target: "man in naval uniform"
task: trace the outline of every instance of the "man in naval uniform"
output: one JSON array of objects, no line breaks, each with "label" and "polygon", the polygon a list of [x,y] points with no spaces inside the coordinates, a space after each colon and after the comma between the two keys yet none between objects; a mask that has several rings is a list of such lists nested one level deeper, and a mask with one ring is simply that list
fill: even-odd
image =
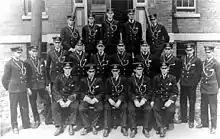
[{"label": "man in naval uniform", "polygon": [[24,129],[30,128],[29,109],[28,104],[28,100],[27,95],[31,95],[32,93],[30,87],[30,72],[27,68],[26,63],[25,63],[20,59],[23,51],[21,47],[15,47],[11,48],[12,54],[12,58],[5,64],[4,71],[2,78],[2,83],[5,90],[9,92],[10,109],[11,123],[13,133],[18,134],[19,134],[19,132],[17,120],[17,107],[19,103],[22,123]]},{"label": "man in naval uniform", "polygon": [[134,19],[135,10],[133,9],[129,9],[128,12],[128,16],[129,18],[127,22],[125,22],[123,27],[122,28],[122,34],[123,40],[125,44],[126,47],[126,51],[130,53],[139,54],[140,52],[140,46],[142,38],[142,27],[141,23],[140,23]]},{"label": "man in naval uniform", "polygon": [[114,12],[112,8],[108,8],[106,12],[107,17],[105,21],[103,22],[105,23],[102,23],[101,33],[101,37],[105,46],[106,46],[105,52],[110,55],[111,55],[117,52],[117,45],[119,41],[120,37],[120,26],[119,21],[114,19],[113,16],[114,18]]},{"label": "man in naval uniform", "polygon": [[[187,121],[189,125],[189,128],[193,128],[194,126],[195,111],[196,93],[196,89],[199,82],[200,82],[202,69],[202,63],[200,59],[194,55],[195,47],[194,49],[195,46],[187,42],[185,52],[186,52],[186,56],[183,57],[181,62],[182,64],[181,69],[180,86],[180,112],[181,122],[183,123],[187,123]],[[189,120],[188,122],[187,120],[187,97],[189,100]]]},{"label": "man in naval uniform", "polygon": [[151,25],[147,28],[146,33],[146,40],[151,47],[151,52],[152,54],[158,56],[156,57],[160,57],[162,52],[163,52],[164,47],[164,43],[168,43],[170,39],[165,27],[162,25],[158,23],[157,14],[153,14],[149,16],[151,23]]},{"label": "man in naval uniform", "polygon": [[219,91],[220,85],[220,64],[214,57],[214,46],[205,46],[206,60],[203,61],[203,66],[201,84],[200,88],[201,96],[201,109],[200,107],[201,113],[201,123],[195,127],[198,128],[209,127],[209,123],[208,104],[209,104],[211,120],[211,128],[210,132],[211,134],[215,134],[217,126],[217,95]]},{"label": "man in naval uniform", "polygon": [[116,119],[118,119],[116,115],[119,113],[120,115],[121,132],[122,132],[124,136],[128,136],[127,129],[127,85],[126,78],[120,75],[120,65],[118,64],[112,64],[111,66],[111,70],[112,76],[107,79],[105,87],[106,87],[104,109],[104,131],[103,136],[106,137],[108,136],[111,128],[113,127],[117,127],[118,126],[114,124],[119,120]]}]

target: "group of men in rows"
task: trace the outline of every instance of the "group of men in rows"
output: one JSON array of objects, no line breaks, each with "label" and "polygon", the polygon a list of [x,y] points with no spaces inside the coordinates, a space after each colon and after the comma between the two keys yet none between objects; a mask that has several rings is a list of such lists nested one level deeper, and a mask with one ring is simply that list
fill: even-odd
[{"label": "group of men in rows", "polygon": [[[166,132],[165,128],[172,128],[175,109],[175,103],[179,93],[177,82],[180,82],[180,103],[181,123],[188,123],[190,128],[194,128],[194,122],[196,95],[196,87],[201,80],[201,91],[202,95],[201,106],[201,119],[202,123],[197,126],[199,128],[208,127],[208,104],[210,104],[211,116],[211,133],[215,133],[217,117],[217,95],[220,84],[220,76],[219,63],[213,58],[214,46],[205,46],[206,60],[202,61],[194,55],[195,47],[191,44],[186,44],[186,55],[181,60],[173,55],[173,43],[169,43],[169,37],[164,26],[158,24],[156,15],[151,15],[150,18],[152,25],[147,29],[146,36],[146,41],[142,41],[142,33],[141,24],[134,20],[134,10],[129,10],[128,13],[129,20],[120,27],[119,22],[113,19],[114,13],[112,9],[108,9],[106,14],[107,18],[101,27],[94,24],[94,15],[89,13],[88,24],[82,29],[82,40],[78,31],[74,26],[74,21],[75,17],[69,16],[67,20],[68,26],[62,29],[59,37],[53,37],[54,47],[48,51],[46,62],[39,57],[37,45],[29,48],[29,56],[25,62],[20,60],[22,50],[19,46],[11,48],[13,55],[11,60],[6,63],[2,83],[5,89],[8,90],[10,98],[11,118],[12,129],[14,133],[19,133],[17,122],[17,106],[19,102],[23,127],[30,128],[30,122],[28,114],[28,103],[27,94],[28,94],[35,122],[33,126],[36,128],[40,125],[40,120],[36,102],[37,98],[37,94],[44,100],[45,108],[44,113],[46,125],[54,123],[57,129],[54,135],[56,136],[60,134],[64,131],[64,124],[69,125],[68,131],[70,135],[74,135],[74,131],[78,113],[80,117],[83,125],[81,134],[85,136],[91,129],[93,134],[98,134],[97,125],[103,111],[104,117],[104,131],[103,136],[107,137],[114,124],[115,119],[120,118],[121,131],[124,136],[128,136],[128,128],[131,128],[130,137],[134,138],[137,132],[137,110],[143,110],[143,133],[146,137],[150,137],[150,131],[152,127],[151,119],[155,119],[156,129],[160,137],[164,137]],[[187,118],[187,97],[189,100],[189,123]],[[52,97],[47,93],[51,92]],[[118,112],[120,116],[115,116]],[[120,38],[120,31],[122,34]]]}]

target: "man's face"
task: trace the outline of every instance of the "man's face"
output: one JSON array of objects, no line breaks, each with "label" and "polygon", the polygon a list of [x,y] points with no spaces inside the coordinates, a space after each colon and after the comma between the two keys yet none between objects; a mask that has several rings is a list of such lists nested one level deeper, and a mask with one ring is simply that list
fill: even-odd
[{"label": "man's face", "polygon": [[95,73],[95,69],[89,69],[87,72],[88,76],[90,77],[94,77]]},{"label": "man's face", "polygon": [[113,77],[115,77],[119,75],[119,69],[113,69],[111,70]]},{"label": "man's face", "polygon": [[105,48],[103,45],[98,45],[97,48],[98,52],[103,52]]},{"label": "man's face", "polygon": [[15,51],[17,52],[13,52],[14,57],[20,59],[22,54],[22,52],[20,51]]},{"label": "man's face", "polygon": [[150,51],[150,47],[149,46],[141,45],[141,52],[149,52]]},{"label": "man's face", "polygon": [[106,14],[109,19],[112,19],[114,15],[114,13],[112,12],[107,12]]},{"label": "man's face", "polygon": [[83,45],[75,45],[76,50],[78,51],[82,51],[83,49]]},{"label": "man's face", "polygon": [[68,25],[73,26],[74,24],[74,20],[71,18],[67,19],[67,21]]},{"label": "man's face", "polygon": [[165,55],[170,55],[172,53],[172,49],[169,47],[165,47],[164,50]]},{"label": "man's face", "polygon": [[55,49],[57,49],[61,48],[61,42],[59,41],[55,41],[54,43]]},{"label": "man's face", "polygon": [[72,70],[72,68],[63,68],[65,74],[70,75]]},{"label": "man's face", "polygon": [[134,13],[129,13],[128,16],[129,19],[132,20],[134,19]]},{"label": "man's face", "polygon": [[143,74],[143,68],[137,68],[134,70],[137,75],[140,76]]},{"label": "man's face", "polygon": [[95,18],[93,17],[89,17],[88,20],[89,24],[93,24],[95,20]]},{"label": "man's face", "polygon": [[149,21],[151,21],[151,24],[155,25],[153,26],[157,25],[158,20],[156,18]]},{"label": "man's face", "polygon": [[31,50],[30,49],[29,54],[34,57],[38,57],[38,51],[36,50]]},{"label": "man's face", "polygon": [[163,68],[165,67],[161,67],[160,69],[162,74],[167,74],[169,71],[169,67]]},{"label": "man's face", "polygon": [[123,45],[118,45],[117,47],[118,51],[122,52],[125,51],[125,46]]},{"label": "man's face", "polygon": [[187,55],[192,55],[194,53],[194,49],[192,48],[187,48],[185,51]]},{"label": "man's face", "polygon": [[214,52],[212,51],[207,51],[206,53],[205,51],[206,57],[207,59],[212,58],[214,54]]}]

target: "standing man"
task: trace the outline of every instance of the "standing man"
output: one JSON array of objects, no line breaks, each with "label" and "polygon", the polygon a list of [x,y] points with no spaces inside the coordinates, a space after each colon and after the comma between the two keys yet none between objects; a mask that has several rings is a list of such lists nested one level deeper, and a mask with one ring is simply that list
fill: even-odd
[{"label": "standing man", "polygon": [[86,75],[85,66],[89,60],[88,61],[89,57],[88,55],[83,49],[84,45],[81,40],[79,40],[76,45],[75,47],[75,51],[69,55],[69,59],[73,64],[74,67],[72,71],[72,74],[79,77],[79,78],[87,76]]},{"label": "standing man", "polygon": [[151,52],[152,54],[158,56],[156,57],[160,57],[162,52],[163,52],[164,47],[164,43],[168,43],[170,39],[165,27],[162,25],[158,23],[157,14],[154,14],[149,16],[151,23],[151,25],[147,28],[146,33],[146,40],[151,47]]},{"label": "standing man", "polygon": [[106,46],[105,52],[110,55],[111,55],[117,52],[117,43],[119,42],[120,36],[120,26],[119,21],[114,19],[113,16],[114,18],[114,12],[112,8],[108,8],[106,12],[107,18],[103,24],[102,25],[101,32],[101,36],[105,46]]},{"label": "standing man", "polygon": [[70,53],[73,52],[76,44],[80,38],[80,35],[78,30],[76,29],[75,24],[75,18],[77,17],[68,15],[67,18],[67,26],[61,29],[60,34],[61,40],[62,38],[62,43],[63,49]]},{"label": "standing man", "polygon": [[73,126],[75,126],[76,122],[77,111],[79,103],[79,101],[77,100],[79,93],[79,89],[78,78],[77,76],[73,76],[71,75],[72,67],[72,63],[66,61],[63,65],[63,67],[64,73],[57,76],[54,83],[53,91],[53,95],[55,100],[52,105],[52,110],[54,122],[57,129],[55,133],[54,132],[54,136],[57,136],[64,132],[64,125],[65,121],[67,121],[67,125],[69,125],[69,135],[74,135],[74,131]]},{"label": "standing man", "polygon": [[100,40],[96,47],[98,51],[96,54],[91,55],[90,62],[91,60],[91,63],[95,64],[97,68],[96,76],[101,77],[104,82],[107,78],[109,73],[108,72],[108,65],[110,60],[110,56],[108,55],[104,52],[105,48],[105,47],[102,41]]},{"label": "standing man", "polygon": [[25,62],[26,62],[31,73],[31,78],[30,87],[33,95],[29,96],[29,100],[31,105],[32,110],[35,123],[34,124],[34,128],[37,128],[40,124],[40,119],[37,106],[37,96],[39,95],[43,101],[43,102],[45,106],[44,114],[45,118],[45,124],[52,124],[51,102],[50,96],[46,90],[47,81],[45,64],[44,60],[39,57],[38,54],[38,50],[37,46],[31,46],[29,52],[29,56]]},{"label": "standing man", "polygon": [[201,118],[201,124],[197,125],[196,128],[198,128],[209,127],[209,123],[208,104],[209,104],[211,119],[211,128],[210,132],[211,134],[215,134],[217,126],[217,95],[219,91],[220,85],[220,63],[215,59],[214,58],[214,48],[216,47],[210,46],[205,46],[206,60],[203,61],[203,67],[201,84],[200,88],[201,94]]},{"label": "standing man", "polygon": [[158,129],[158,133],[160,134],[160,137],[165,137],[166,131],[165,133],[164,127],[169,125],[169,123],[172,123],[172,124],[172,128],[173,126],[172,120],[173,122],[173,116],[175,112],[175,102],[177,98],[178,93],[178,89],[176,79],[174,75],[169,74],[169,68],[168,64],[164,63],[162,63],[160,68],[161,70],[161,74],[156,75],[153,80],[154,94],[151,104],[151,105],[153,108],[154,115]]},{"label": "standing man", "polygon": [[22,122],[23,127],[24,129],[29,128],[30,128],[30,123],[29,114],[28,101],[27,94],[30,95],[32,94],[30,87],[30,73],[25,63],[20,59],[23,51],[21,47],[15,47],[11,48],[12,53],[12,57],[6,64],[4,69],[4,73],[2,78],[2,82],[3,86],[9,93],[11,122],[12,129],[14,134],[19,134],[19,132],[17,120],[17,105],[19,104]]},{"label": "standing man", "polygon": [[48,82],[49,82],[49,89],[50,87],[52,91],[53,86],[56,76],[64,72],[63,71],[62,65],[66,58],[66,52],[62,47],[61,42],[61,38],[59,37],[55,37],[54,40],[54,48],[50,49],[47,54],[46,70]]},{"label": "standing man", "polygon": [[[112,77],[109,77],[106,82],[106,90],[105,101],[104,108],[105,106],[104,117],[104,131],[103,136],[106,137],[107,137],[113,124],[113,127],[116,119],[117,121],[116,112],[119,113],[120,113],[120,117],[121,131],[122,132],[124,136],[128,136],[127,129],[127,86],[126,79],[120,75],[120,65],[118,64],[113,64],[112,63],[111,68]],[[113,112],[114,110],[114,114]]]},{"label": "standing man", "polygon": [[132,63],[132,59],[131,54],[126,52],[125,49],[125,45],[122,41],[121,39],[119,43],[117,46],[117,53],[114,53],[111,58],[111,63],[115,63],[120,64],[121,68],[121,75],[124,76],[129,77],[132,73],[131,65]]},{"label": "standing man", "polygon": [[189,100],[189,128],[193,128],[194,126],[195,109],[196,95],[196,89],[199,82],[201,78],[202,67],[202,63],[200,59],[194,55],[195,47],[194,49],[195,46],[189,43],[187,45],[186,43],[186,48],[185,50],[186,54],[187,55],[182,58],[182,73],[180,79],[180,112],[181,122],[183,123],[187,123],[187,97]]},{"label": "standing man", "polygon": [[[79,110],[80,116],[81,116],[84,128],[82,130],[81,135],[86,135],[88,132],[91,127],[94,135],[97,135],[98,133],[97,128],[97,124],[100,117],[100,115],[103,110],[103,93],[104,85],[102,79],[98,77],[95,77],[95,72],[96,72],[94,64],[87,64],[86,67],[87,74],[88,76],[81,79],[80,81],[81,85],[81,89]],[[91,109],[91,113],[88,112],[90,112],[89,109]],[[91,108],[92,106],[92,110]]]},{"label": "standing man", "polygon": [[95,54],[97,52],[96,45],[100,39],[100,28],[99,26],[95,24],[95,13],[94,15],[91,11],[91,13],[89,13],[88,20],[88,25],[85,25],[82,29],[82,40],[85,46],[85,50],[89,55],[90,56],[91,54]]},{"label": "standing man", "polygon": [[140,46],[142,38],[142,27],[141,23],[140,23],[134,19],[134,15],[135,11],[134,9],[129,9],[128,11],[128,15],[129,19],[128,20],[124,25],[122,29],[122,33],[123,39],[125,43],[126,49],[126,51],[130,53],[139,54],[140,52]]},{"label": "standing man", "polygon": [[175,76],[176,77],[176,81],[178,82],[181,75],[181,60],[174,56],[173,53],[173,43],[165,43],[164,49],[164,53],[165,54],[161,55],[160,59],[161,63],[167,63],[169,66],[169,74],[171,74]]}]

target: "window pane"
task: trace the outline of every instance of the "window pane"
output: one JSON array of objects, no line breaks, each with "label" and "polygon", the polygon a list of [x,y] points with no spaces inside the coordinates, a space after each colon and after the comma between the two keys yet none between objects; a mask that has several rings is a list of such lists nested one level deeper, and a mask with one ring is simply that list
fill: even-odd
[{"label": "window pane", "polygon": [[31,0],[28,0],[28,8],[27,6],[28,12],[31,12]]},{"label": "window pane", "polygon": [[188,7],[188,0],[183,0],[183,7]]},{"label": "window pane", "polygon": [[146,1],[144,0],[137,0],[138,3],[144,3]]},{"label": "window pane", "polygon": [[75,3],[83,3],[83,0],[75,0]]},{"label": "window pane", "polygon": [[194,0],[189,0],[189,7],[194,7]]},{"label": "window pane", "polygon": [[45,12],[46,6],[45,8],[46,4],[45,0],[42,0],[42,12]]},{"label": "window pane", "polygon": [[105,0],[92,0],[92,4],[105,4]]},{"label": "window pane", "polygon": [[182,0],[177,0],[177,7],[182,7]]}]

